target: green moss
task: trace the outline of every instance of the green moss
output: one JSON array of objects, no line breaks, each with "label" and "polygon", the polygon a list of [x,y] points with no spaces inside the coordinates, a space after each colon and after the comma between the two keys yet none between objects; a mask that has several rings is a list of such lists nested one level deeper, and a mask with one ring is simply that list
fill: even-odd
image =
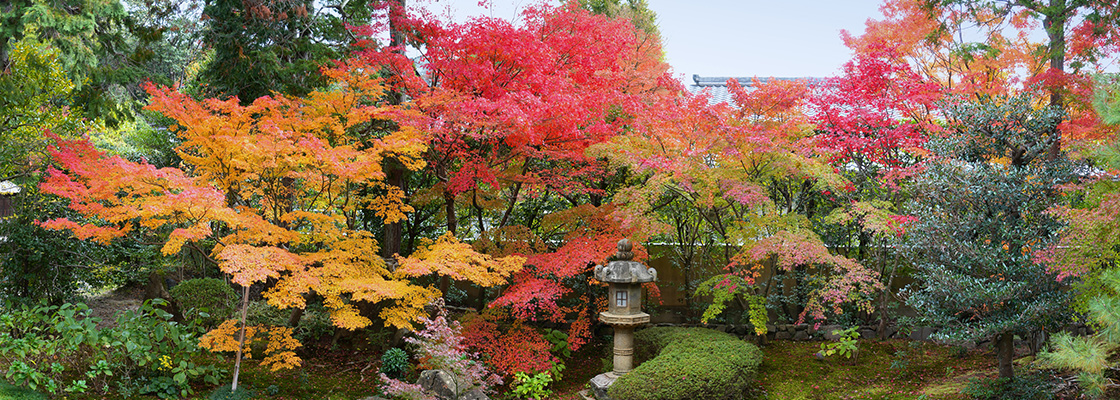
[{"label": "green moss", "polygon": [[611,397],[619,400],[640,399],[646,400],[699,399],[732,399],[745,397],[750,393],[755,372],[761,362],[762,354],[757,347],[728,334],[701,328],[651,328],[639,332],[636,336],[637,351],[645,357],[656,355],[616,381],[611,387],[609,392]]},{"label": "green moss", "polygon": [[[953,347],[897,340],[882,342],[861,340],[859,362],[853,365],[838,359],[817,360],[812,355],[820,349],[820,342],[775,342],[763,348],[764,358],[758,374],[758,381],[763,393],[761,399],[810,399],[815,400],[838,399],[920,399],[966,399],[961,394],[970,378],[994,372],[994,359],[980,351],[961,353]],[[905,362],[905,368],[892,368],[892,364],[899,366],[897,362]]]},{"label": "green moss", "polygon": [[240,381],[240,385],[253,389],[258,397],[273,400],[294,400],[311,399],[334,400],[349,400],[362,398],[377,394],[377,387],[380,383],[375,373],[361,371],[368,362],[377,358],[371,354],[356,354],[352,351],[340,350],[336,351],[318,350],[314,358],[306,359],[303,367],[289,370],[272,371],[255,359],[243,361]]},{"label": "green moss", "polygon": [[0,381],[0,400],[45,400],[48,398],[44,395],[27,389],[17,387],[4,382]]}]

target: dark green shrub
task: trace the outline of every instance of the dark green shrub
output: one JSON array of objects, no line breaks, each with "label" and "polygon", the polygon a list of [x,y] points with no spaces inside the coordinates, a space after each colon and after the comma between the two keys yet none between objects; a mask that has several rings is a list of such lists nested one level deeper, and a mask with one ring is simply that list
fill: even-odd
[{"label": "dark green shrub", "polygon": [[[309,302],[304,309],[298,326],[293,327],[293,336],[307,347],[325,337],[329,337],[335,332],[335,328],[331,320],[329,311],[320,304]],[[287,326],[293,309],[280,309],[267,303],[263,300],[249,302],[247,313],[248,325]]]},{"label": "dark green shrub", "polygon": [[1055,398],[1052,388],[1052,384],[1039,374],[1021,374],[1010,379],[1004,378],[983,378],[970,380],[963,393],[972,399],[981,400],[1018,400],[1022,399],[1039,400],[1047,400]]},{"label": "dark green shrub", "polygon": [[729,334],[702,328],[668,328],[659,327],[641,330],[635,335],[638,359],[654,356],[613,383],[608,392],[612,398],[620,400],[730,399],[746,398],[750,392],[755,373],[762,360],[762,353],[758,348]]},{"label": "dark green shrub", "polygon": [[[174,300],[178,303],[186,319],[190,320],[197,319],[200,325],[211,328],[216,326],[231,316],[235,308],[238,297],[235,291],[224,280],[213,278],[187,279],[169,290],[169,292]],[[199,314],[204,312],[209,315],[204,317]]]},{"label": "dark green shrub", "polygon": [[403,349],[397,348],[390,348],[381,356],[381,366],[380,371],[390,377],[400,379],[407,370],[409,366],[409,356]]}]

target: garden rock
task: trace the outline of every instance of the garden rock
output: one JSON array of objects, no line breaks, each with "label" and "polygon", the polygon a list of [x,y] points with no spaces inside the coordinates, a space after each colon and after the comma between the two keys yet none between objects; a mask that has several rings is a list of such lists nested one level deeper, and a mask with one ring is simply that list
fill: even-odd
[{"label": "garden rock", "polygon": [[599,400],[609,400],[610,398],[607,392],[609,387],[616,379],[610,374],[601,374],[592,378],[590,382],[593,396]]},{"label": "garden rock", "polygon": [[868,328],[863,328],[858,330],[859,334],[862,339],[873,339],[877,338],[877,333],[875,330]]},{"label": "garden rock", "polygon": [[883,337],[879,338],[881,339],[888,339],[895,338],[898,332],[898,331],[897,327],[892,326],[888,326],[885,330]]},{"label": "garden rock", "polygon": [[434,395],[441,400],[457,400],[459,392],[456,377],[450,372],[443,370],[427,370],[422,372],[417,382],[418,385],[426,392]]},{"label": "garden rock", "polygon": [[792,340],[797,341],[805,341],[809,339],[809,335],[807,332],[803,330],[798,330],[794,335],[792,339]]},{"label": "garden rock", "polygon": [[911,340],[928,341],[930,340],[930,336],[934,333],[934,328],[926,326],[921,326],[923,327],[918,327],[911,331],[910,338]]},{"label": "garden rock", "polygon": [[467,392],[458,398],[460,400],[491,400],[483,391],[481,388],[475,388]]},{"label": "garden rock", "polygon": [[839,325],[825,325],[821,326],[818,332],[820,332],[824,339],[831,341],[836,341],[840,339],[840,335],[835,334],[832,332],[837,331],[845,329]]}]

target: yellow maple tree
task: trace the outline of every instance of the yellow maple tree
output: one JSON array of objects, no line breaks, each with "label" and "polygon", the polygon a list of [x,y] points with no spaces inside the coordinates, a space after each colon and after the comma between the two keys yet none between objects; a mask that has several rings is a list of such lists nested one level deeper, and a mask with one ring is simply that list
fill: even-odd
[{"label": "yellow maple tree", "polygon": [[[263,97],[244,107],[235,99],[197,101],[170,88],[149,86],[152,99],[148,107],[177,121],[172,128],[181,142],[176,150],[184,161],[183,169],[155,167],[104,155],[86,141],[57,140],[53,155],[60,168],[52,169],[43,190],[70,199],[72,208],[90,218],[88,223],[61,219],[41,223],[48,228],[72,230],[78,237],[106,242],[137,229],[167,232],[162,252],[171,255],[202,238],[216,241],[212,254],[220,269],[246,290],[253,283],[268,282],[267,301],[278,308],[305,307],[305,295],[312,292],[321,296],[335,326],[348,329],[363,328],[372,322],[355,307],[358,300],[380,304],[382,320],[396,327],[411,327],[431,300],[440,296],[438,289],[417,285],[410,279],[429,272],[447,273],[488,286],[499,284],[523,263],[523,257],[489,258],[450,238],[441,238],[415,259],[404,259],[402,264],[410,267],[393,272],[379,255],[377,240],[361,226],[373,215],[387,223],[402,221],[410,210],[400,189],[384,183],[383,160],[391,157],[413,171],[424,167],[425,134],[408,124],[408,107],[382,104],[384,91],[381,80],[367,73],[377,69],[358,61],[347,61],[323,72],[334,80],[328,88],[300,98],[281,96]],[[298,366],[299,360],[291,350],[299,344],[285,332],[245,326],[244,301],[240,329],[228,323],[206,335],[202,345],[216,351],[232,351],[256,334],[269,338],[270,363],[275,368]],[[378,121],[395,120],[399,128],[384,130],[370,128]]]}]

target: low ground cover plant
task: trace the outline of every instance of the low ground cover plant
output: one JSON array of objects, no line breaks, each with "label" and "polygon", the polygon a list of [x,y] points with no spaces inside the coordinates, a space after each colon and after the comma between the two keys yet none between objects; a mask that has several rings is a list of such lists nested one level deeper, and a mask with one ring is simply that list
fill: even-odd
[{"label": "low ground cover plant", "polygon": [[155,395],[161,398],[176,398],[194,393],[191,384],[203,382],[215,385],[226,372],[205,362],[209,358],[196,347],[201,330],[197,325],[171,322],[172,315],[158,308],[159,302],[145,302],[139,310],[119,312],[115,327],[97,328],[98,319],[90,316],[90,309],[83,304],[65,304],[61,306],[7,306],[0,318],[0,374],[12,384],[53,395],[91,393],[121,395],[127,397],[137,395]]}]

